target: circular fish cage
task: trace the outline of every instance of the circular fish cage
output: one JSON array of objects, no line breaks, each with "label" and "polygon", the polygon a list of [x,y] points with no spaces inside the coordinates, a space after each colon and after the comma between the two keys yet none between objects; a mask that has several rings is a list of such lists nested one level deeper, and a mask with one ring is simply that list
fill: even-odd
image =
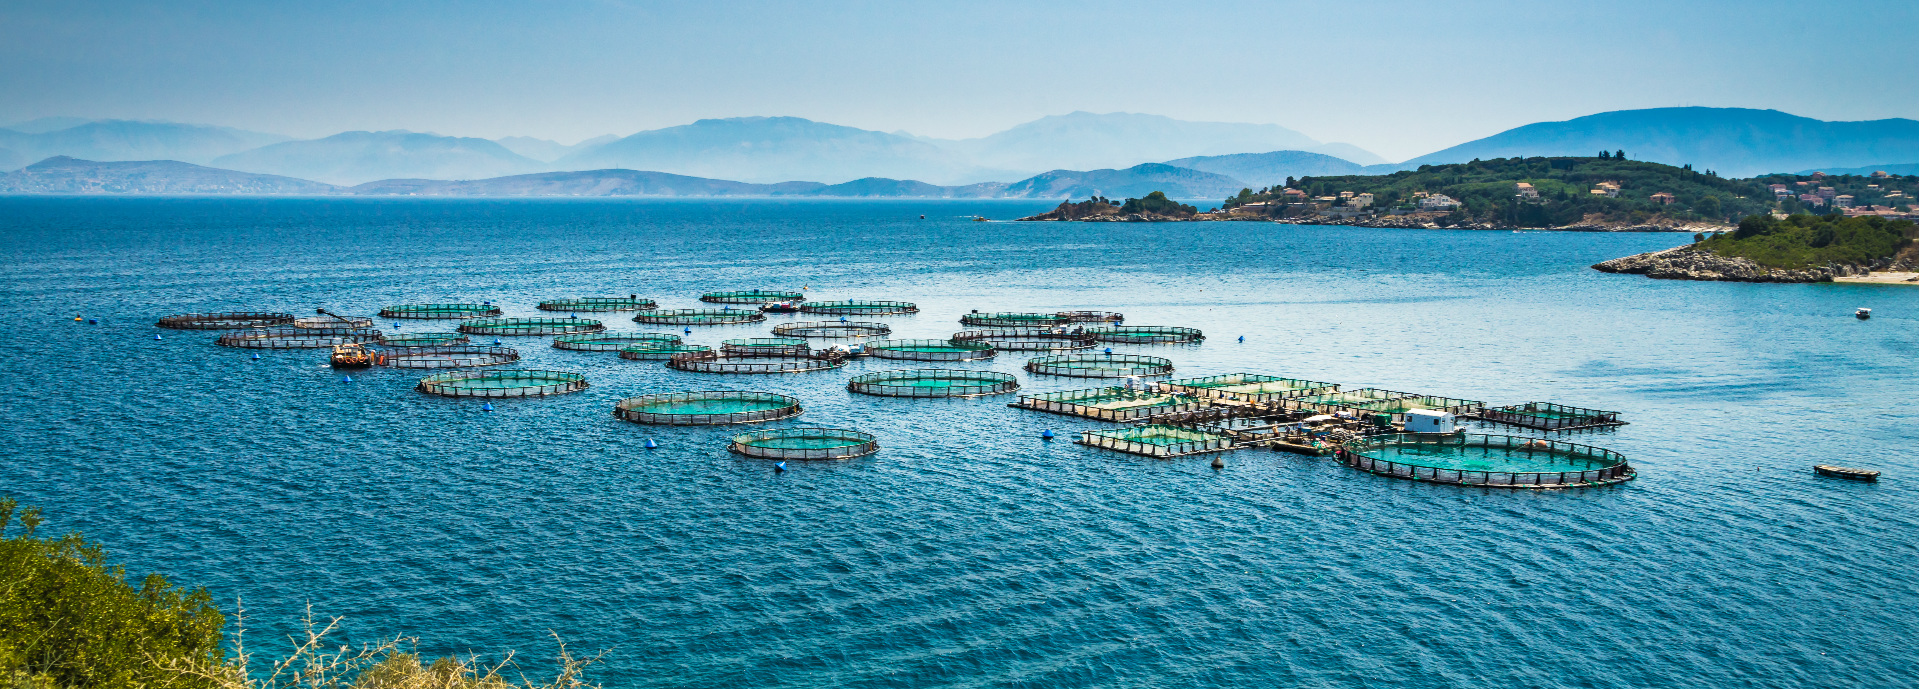
[{"label": "circular fish cage", "polygon": [[1101,342],[1120,344],[1152,344],[1193,343],[1203,341],[1205,336],[1199,329],[1179,327],[1159,326],[1109,326],[1092,328],[1087,331]]},{"label": "circular fish cage", "polygon": [[382,318],[407,319],[462,319],[500,316],[503,312],[499,307],[488,304],[448,303],[444,304],[416,304],[385,306],[377,314]]},{"label": "circular fish cage", "polygon": [[1003,351],[1053,351],[1087,349],[1097,345],[1097,341],[1090,333],[1057,331],[1046,328],[999,328],[955,333],[951,340],[957,343],[982,343]]},{"label": "circular fish cage", "polygon": [[652,394],[626,398],[616,403],[613,413],[618,418],[637,423],[663,425],[713,425],[751,423],[779,420],[794,417],[803,412],[799,398],[774,393],[742,391],[696,391]]},{"label": "circular fish cage", "polygon": [[883,323],[871,322],[858,322],[808,321],[781,324],[773,328],[773,333],[778,336],[789,337],[835,339],[846,339],[882,337],[891,333],[891,327]]},{"label": "circular fish cage", "polygon": [[1016,377],[1010,374],[988,371],[932,369],[886,371],[859,375],[850,379],[846,389],[852,392],[878,396],[924,398],[951,397],[968,397],[1009,393],[1020,389]]},{"label": "circular fish cage", "polygon": [[577,351],[619,351],[629,347],[655,345],[676,345],[681,343],[681,336],[661,333],[616,334],[606,333],[590,333],[558,336],[552,341],[552,346],[559,349]]},{"label": "circular fish cage", "polygon": [[1031,373],[1047,375],[1090,378],[1112,378],[1167,375],[1175,369],[1171,360],[1158,357],[1130,355],[1096,354],[1095,353],[1036,357],[1026,363],[1025,369]]},{"label": "circular fish cage", "polygon": [[726,304],[759,304],[789,301],[805,301],[805,294],[801,292],[770,290],[748,290],[744,291],[722,291],[705,293],[698,298],[703,302]]},{"label": "circular fish cage", "polygon": [[503,347],[474,345],[450,345],[446,346],[420,346],[377,350],[370,356],[374,365],[406,369],[425,369],[479,367],[501,365],[518,361],[521,357],[515,349]]},{"label": "circular fish cage", "polygon": [[1351,441],[1336,450],[1336,457],[1341,464],[1377,475],[1427,482],[1487,487],[1531,489],[1584,487],[1617,484],[1637,477],[1624,456],[1599,447],[1542,438],[1457,433],[1449,434],[1402,433],[1368,437]]},{"label": "circular fish cage", "polygon": [[868,355],[885,359],[920,361],[966,361],[992,359],[998,352],[992,344],[981,342],[964,342],[947,339],[900,339],[896,340],[877,340],[864,343],[863,352]]},{"label": "circular fish cage", "polygon": [[589,387],[585,376],[577,373],[542,370],[488,370],[484,371],[454,371],[436,374],[421,379],[416,388],[421,392],[450,397],[470,397],[503,398],[540,396],[578,392]]},{"label": "circular fish cage", "polygon": [[801,305],[800,311],[804,313],[827,315],[864,315],[868,316],[895,315],[917,313],[919,309],[916,304],[908,302],[888,301],[845,300],[841,301],[809,302]]},{"label": "circular fish cage", "polygon": [[465,334],[457,333],[427,332],[427,333],[393,334],[383,334],[377,344],[388,347],[417,347],[459,345],[467,344],[471,341]]},{"label": "circular fish cage", "polygon": [[503,336],[535,336],[600,332],[606,329],[599,320],[572,318],[492,318],[464,322],[457,329],[461,333]]},{"label": "circular fish cage", "polygon": [[679,370],[691,372],[731,374],[770,374],[801,373],[837,369],[845,366],[848,360],[839,353],[827,352],[804,355],[789,355],[759,356],[747,354],[725,354],[710,352],[678,354],[668,359],[667,366]]},{"label": "circular fish cage", "polygon": [[547,311],[587,312],[607,312],[651,310],[658,308],[655,300],[632,297],[622,298],[617,297],[605,298],[574,298],[543,301],[536,304],[537,309]]},{"label": "circular fish cage", "polygon": [[1070,323],[1072,320],[1056,313],[975,313],[964,314],[960,320],[961,324],[970,327],[981,327],[1004,328],[1017,327],[1048,328]]},{"label": "circular fish cage", "polygon": [[373,327],[374,323],[373,318],[363,317],[347,317],[328,315],[323,315],[296,319],[292,322],[293,327],[305,329],[338,329],[342,328],[361,329]]},{"label": "circular fish cage", "polygon": [[708,353],[713,351],[711,347],[703,345],[669,344],[647,344],[631,346],[621,349],[619,355],[622,359],[645,361],[666,361],[677,355],[685,354]]},{"label": "circular fish cage", "polygon": [[722,340],[720,351],[726,355],[765,356],[805,356],[811,354],[811,348],[806,340],[797,338],[777,337],[773,338],[747,338]]},{"label": "circular fish cage", "polygon": [[748,457],[779,460],[847,459],[872,454],[880,450],[875,436],[857,430],[819,427],[802,427],[759,431],[737,435],[731,439],[728,450]]},{"label": "circular fish cage", "polygon": [[1118,323],[1124,321],[1124,314],[1118,312],[1102,311],[1066,311],[1055,314],[1069,322],[1079,323],[1096,322]]},{"label": "circular fish cage", "polygon": [[650,324],[681,325],[722,325],[748,323],[764,321],[767,316],[755,310],[739,309],[672,309],[641,313],[633,318],[634,322]]},{"label": "circular fish cage", "polygon": [[229,347],[264,349],[303,349],[324,348],[338,345],[376,343],[381,337],[381,331],[359,328],[299,328],[282,326],[234,331],[223,334],[216,340],[216,344]]},{"label": "circular fish cage", "polygon": [[160,318],[156,324],[157,327],[186,330],[230,330],[246,328],[290,325],[296,320],[294,314],[274,312],[213,312],[211,313],[194,313],[170,315]]}]

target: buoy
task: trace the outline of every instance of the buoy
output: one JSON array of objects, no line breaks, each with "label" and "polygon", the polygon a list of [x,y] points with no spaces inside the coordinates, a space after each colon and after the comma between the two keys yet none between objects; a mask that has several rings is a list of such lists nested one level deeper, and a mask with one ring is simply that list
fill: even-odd
[{"label": "buoy", "polygon": [[351,383],[354,381],[350,375],[348,376],[344,376],[342,380],[343,383]]},{"label": "buoy", "polygon": [[496,338],[493,342],[492,344],[495,346],[500,346],[502,345],[502,341]]},{"label": "buoy", "polygon": [[88,318],[87,323],[93,325],[97,325],[99,320],[95,319],[89,319]]},{"label": "buoy", "polygon": [[394,329],[398,329],[402,326],[401,325],[400,323],[393,323],[392,326]]},{"label": "buoy", "polygon": [[1238,342],[1243,343],[1245,340],[1245,335],[1244,337],[1243,335],[1238,337]]},{"label": "buoy", "polygon": [[776,472],[784,472],[786,469],[786,464],[783,460],[774,466]]},{"label": "buoy", "polygon": [[692,330],[691,331],[690,327],[684,329],[684,334],[691,334]]},{"label": "buoy", "polygon": [[489,412],[494,411],[494,407],[489,402],[483,404],[483,411]]},{"label": "buoy", "polygon": [[569,318],[576,319],[578,318],[577,314],[575,313],[573,314],[569,314]]},{"label": "buoy", "polygon": [[160,340],[164,338],[160,335],[156,334],[154,340]]},{"label": "buoy", "polygon": [[251,359],[256,361],[260,359],[261,358],[259,354],[255,353],[251,355]]},{"label": "buoy", "polygon": [[1211,467],[1214,469],[1222,469],[1226,466],[1223,457],[1216,456],[1211,463]]},{"label": "buoy", "polygon": [[1049,429],[1044,429],[1041,434],[1041,438],[1044,440],[1052,440],[1055,436],[1054,432]]},{"label": "buoy", "polygon": [[80,316],[75,316],[72,321],[79,322],[85,320]]},{"label": "buoy", "polygon": [[647,449],[657,449],[659,446],[657,442],[652,438],[648,438],[644,443],[644,447]]},{"label": "buoy", "polygon": [[1104,351],[1105,354],[1110,355],[1112,354],[1112,349],[1110,348],[1105,348]]},{"label": "buoy", "polygon": [[925,215],[923,214],[919,215],[920,219],[925,219]]},{"label": "buoy", "polygon": [[841,322],[847,322],[848,319],[844,316],[843,316],[838,320]]}]

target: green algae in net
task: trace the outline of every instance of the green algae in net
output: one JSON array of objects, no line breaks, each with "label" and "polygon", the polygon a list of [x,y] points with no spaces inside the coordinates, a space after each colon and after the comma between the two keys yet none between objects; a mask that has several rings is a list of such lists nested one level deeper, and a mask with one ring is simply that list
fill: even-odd
[{"label": "green algae in net", "polygon": [[578,351],[619,351],[629,347],[656,345],[671,345],[681,343],[681,336],[664,333],[587,333],[585,334],[561,335],[553,340],[552,346],[559,349]]},{"label": "green algae in net", "polygon": [[450,397],[510,398],[540,396],[578,392],[589,387],[585,376],[577,373],[545,370],[486,370],[482,371],[453,371],[437,374],[421,379],[416,387],[420,392]]},{"label": "green algae in net", "polygon": [[1010,374],[987,371],[932,369],[916,369],[875,372],[852,377],[847,385],[848,391],[876,396],[926,398],[949,397],[967,397],[1011,393],[1019,388],[1016,377]]},{"label": "green algae in net", "polygon": [[1166,358],[1132,355],[1096,354],[1089,353],[1035,357],[1024,366],[1027,371],[1037,374],[1073,377],[1100,378],[1112,378],[1165,375],[1173,371],[1173,363]]},{"label": "green algae in net", "polygon": [[1489,487],[1530,489],[1584,487],[1616,484],[1636,478],[1636,474],[1623,455],[1595,446],[1540,438],[1499,435],[1402,433],[1367,437],[1348,442],[1335,451],[1339,463],[1376,475],[1427,482]]},{"label": "green algae in net", "polygon": [[803,412],[799,398],[768,392],[734,391],[694,391],[643,395],[624,399],[614,406],[614,416],[637,423],[668,425],[712,425],[762,422],[790,418]]},{"label": "green algae in net", "polygon": [[965,342],[948,339],[896,339],[892,340],[877,340],[864,343],[862,350],[865,354],[878,358],[900,360],[923,361],[964,361],[990,359],[997,355],[996,347],[987,342]]},{"label": "green algae in net", "polygon": [[779,460],[819,460],[844,459],[868,455],[878,451],[879,445],[874,435],[856,430],[835,428],[804,427],[759,431],[737,435],[729,442],[729,450],[748,457]]}]

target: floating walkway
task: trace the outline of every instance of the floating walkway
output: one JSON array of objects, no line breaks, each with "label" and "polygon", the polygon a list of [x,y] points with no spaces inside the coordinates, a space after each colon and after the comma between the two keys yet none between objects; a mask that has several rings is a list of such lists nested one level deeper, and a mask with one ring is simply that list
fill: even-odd
[{"label": "floating walkway", "polygon": [[752,423],[779,420],[798,416],[803,411],[799,398],[774,393],[738,391],[696,391],[652,394],[626,398],[615,404],[613,412],[616,417],[636,423],[666,425],[714,425]]},{"label": "floating walkway", "polygon": [[1340,447],[1334,453],[1341,464],[1377,475],[1427,482],[1486,487],[1532,489],[1585,487],[1617,484],[1634,479],[1636,474],[1623,455],[1593,446],[1539,438],[1458,433],[1450,434],[1422,434],[1402,433],[1359,438]]},{"label": "floating walkway", "polygon": [[804,339],[781,337],[772,338],[753,338],[731,339],[722,341],[720,351],[726,355],[755,356],[761,357],[778,356],[809,356],[812,352],[809,342]]},{"label": "floating walkway", "polygon": [[1124,315],[1118,312],[1102,311],[1065,311],[1055,314],[1059,317],[1065,319],[1069,322],[1077,323],[1098,322],[1117,323],[1124,320]]},{"label": "floating walkway", "polygon": [[1250,403],[1272,403],[1286,399],[1336,393],[1341,388],[1339,384],[1246,373],[1230,374],[1165,381],[1155,384],[1159,389],[1204,398]]},{"label": "floating walkway", "polygon": [[1022,395],[1010,406],[1037,411],[1115,422],[1141,421],[1207,409],[1210,405],[1201,400],[1186,396],[1168,393],[1130,390],[1123,387],[1106,387],[1102,388]]},{"label": "floating walkway", "polygon": [[502,316],[503,312],[499,307],[488,304],[454,303],[440,303],[438,304],[418,304],[396,305],[383,307],[378,313],[381,318],[398,319],[463,319]]},{"label": "floating walkway", "polygon": [[1075,321],[1059,313],[981,313],[975,312],[964,315],[960,318],[961,324],[970,327],[1001,328],[1023,327],[1040,328],[1049,328],[1066,325]]},{"label": "floating walkway", "polygon": [[819,460],[846,459],[873,454],[880,449],[875,436],[859,431],[847,429],[812,427],[803,427],[750,432],[733,437],[729,445],[730,451],[749,457],[778,460]]},{"label": "floating walkway", "polygon": [[968,397],[1009,393],[1020,389],[1016,377],[1010,374],[986,371],[934,369],[918,369],[877,372],[853,377],[846,386],[850,392],[877,396],[923,398],[954,397]]}]

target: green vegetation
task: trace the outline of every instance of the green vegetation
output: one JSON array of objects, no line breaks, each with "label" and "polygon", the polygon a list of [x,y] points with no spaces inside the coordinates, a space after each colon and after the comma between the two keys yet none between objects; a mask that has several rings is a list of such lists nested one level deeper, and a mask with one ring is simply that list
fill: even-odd
[{"label": "green vegetation", "polygon": [[42,519],[37,508],[20,510],[18,535],[8,536],[17,504],[11,499],[0,499],[0,677],[18,686],[77,687],[211,687],[205,679],[183,679],[164,668],[172,664],[219,665],[225,658],[220,643],[225,619],[204,589],[186,591],[172,586],[158,575],[148,575],[138,587],[128,583],[123,568],[107,565],[103,548],[72,533],[54,539],[35,536]]},{"label": "green vegetation", "polygon": [[1128,198],[1120,208],[1120,214],[1145,213],[1176,216],[1183,215],[1189,216],[1197,213],[1198,209],[1194,206],[1181,204],[1167,198],[1163,192],[1154,191],[1142,198]]},{"label": "green vegetation", "polygon": [[1800,214],[1777,220],[1768,215],[1756,215],[1743,218],[1734,232],[1719,234],[1698,242],[1697,247],[1721,256],[1747,258],[1767,267],[1793,269],[1837,263],[1859,264],[1893,256],[1913,243],[1916,228],[1912,221],[1867,217],[1817,216]]}]

